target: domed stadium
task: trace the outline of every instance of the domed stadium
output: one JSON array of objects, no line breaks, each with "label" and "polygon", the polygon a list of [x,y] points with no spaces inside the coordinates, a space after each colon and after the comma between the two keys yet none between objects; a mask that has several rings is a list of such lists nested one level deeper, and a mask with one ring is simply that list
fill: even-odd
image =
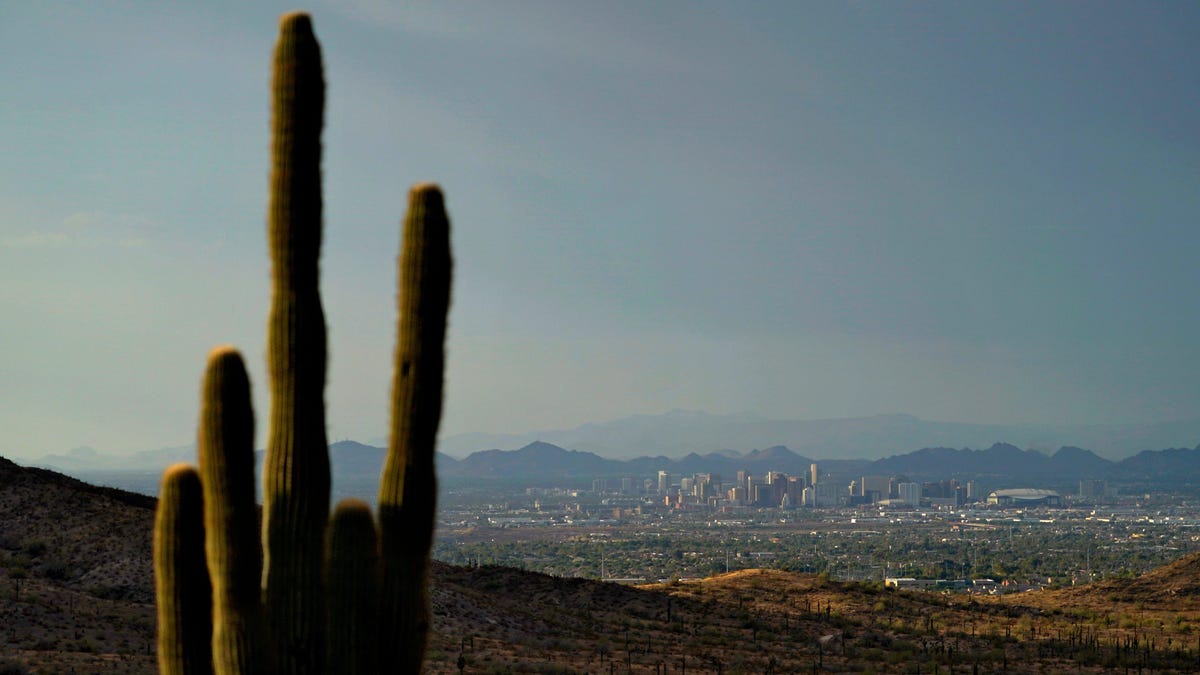
[{"label": "domed stadium", "polygon": [[1062,506],[1062,499],[1058,492],[1052,490],[1024,488],[994,490],[988,495],[987,503],[1004,507],[1009,506],[1019,507],[1024,506]]}]

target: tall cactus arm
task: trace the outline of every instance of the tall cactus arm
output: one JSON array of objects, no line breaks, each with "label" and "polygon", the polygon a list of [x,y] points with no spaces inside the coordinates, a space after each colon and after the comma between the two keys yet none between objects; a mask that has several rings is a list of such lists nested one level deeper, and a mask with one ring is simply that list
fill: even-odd
[{"label": "tall cactus arm", "polygon": [[382,672],[419,673],[429,630],[428,561],[432,541],[437,489],[434,467],[436,436],[441,415],[446,321],[449,304],[451,275],[450,232],[441,189],[425,183],[410,190],[399,264],[400,281],[398,331],[394,376],[391,438],[380,489],[379,514],[383,578],[380,643]]},{"label": "tall cactus arm", "polygon": [[268,222],[273,289],[269,326],[268,363],[271,385],[271,417],[264,473],[264,589],[266,620],[277,664],[284,673],[319,673],[324,661],[322,565],[325,527],[329,511],[330,475],[325,426],[326,327],[318,289],[318,272],[322,225],[320,171],[324,94],[321,53],[307,14],[283,15],[274,56],[272,124],[272,162]]}]

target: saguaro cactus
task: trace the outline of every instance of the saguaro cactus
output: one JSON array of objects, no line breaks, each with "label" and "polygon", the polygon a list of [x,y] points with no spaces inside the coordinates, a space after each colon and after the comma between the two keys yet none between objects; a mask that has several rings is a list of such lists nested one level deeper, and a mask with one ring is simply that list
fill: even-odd
[{"label": "saguaro cactus", "polygon": [[321,55],[308,15],[296,13],[283,16],[274,55],[269,230],[273,291],[269,322],[268,356],[271,396],[270,428],[264,471],[264,506],[265,566],[263,580],[267,624],[276,651],[275,658],[284,672],[319,673],[323,664],[322,562],[324,547],[324,529],[329,511],[330,472],[325,427],[326,327],[318,287],[318,273],[322,220],[320,133],[323,125],[324,89]]},{"label": "saguaro cactus", "polygon": [[328,536],[327,577],[328,616],[327,653],[327,674],[332,675],[351,675],[379,672],[380,640],[378,611],[379,605],[379,564],[378,541],[374,519],[368,504],[358,500],[344,500],[338,504],[331,519]]},{"label": "saguaro cactus", "polygon": [[165,675],[204,675],[212,672],[210,645],[211,625],[211,595],[208,573],[204,563],[204,531],[201,481],[194,468],[185,464],[177,464],[167,469],[163,476],[155,521],[153,553],[156,582],[156,600],[158,620],[157,654],[160,674]]},{"label": "saguaro cactus", "polygon": [[263,638],[261,622],[261,558],[254,484],[254,424],[249,381],[241,356],[232,347],[218,347],[210,353],[202,390],[202,405],[198,436],[198,451],[205,506],[204,512],[205,546],[212,587],[213,626],[212,647],[214,665],[217,673],[250,673],[263,671]]},{"label": "saguaro cactus", "polygon": [[160,669],[164,673],[393,673],[419,673],[429,624],[427,574],[435,504],[434,445],[441,412],[445,330],[451,271],[448,221],[439,187],[421,184],[410,191],[400,262],[399,327],[393,388],[392,438],[381,483],[378,532],[367,505],[357,501],[342,502],[329,521],[330,477],[324,418],[326,333],[317,282],[321,231],[320,147],[324,94],[320,52],[307,15],[293,14],[282,17],[274,65],[272,166],[269,226],[273,288],[268,350],[271,402],[270,429],[264,472],[262,544],[256,539],[252,476],[254,424],[249,382],[240,356],[230,347],[213,350],[205,376],[199,438],[201,474],[188,467],[170,469],[165,477],[155,533],[159,612]]},{"label": "saguaro cactus", "polygon": [[418,672],[428,633],[427,567],[432,538],[436,495],[435,444],[442,403],[445,322],[448,309],[451,264],[448,221],[440,188],[433,185],[418,185],[410,191],[400,262],[400,291],[397,346],[395,360],[391,438],[380,490],[380,530],[383,565],[383,604],[382,630],[397,639],[382,639],[383,663],[387,672]]}]

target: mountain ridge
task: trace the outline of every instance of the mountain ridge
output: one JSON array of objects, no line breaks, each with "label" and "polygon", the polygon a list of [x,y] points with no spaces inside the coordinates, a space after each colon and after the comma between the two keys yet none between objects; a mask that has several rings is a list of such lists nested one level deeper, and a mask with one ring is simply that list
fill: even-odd
[{"label": "mountain ridge", "polygon": [[627,460],[608,459],[589,452],[566,449],[542,442],[511,451],[494,449],[475,453],[452,465],[438,466],[444,478],[499,479],[537,481],[568,478],[583,479],[629,476],[644,478],[663,470],[673,474],[716,473],[728,481],[741,470],[757,474],[778,470],[791,475],[806,475],[814,462],[826,473],[838,475],[888,475],[930,480],[950,478],[968,479],[989,478],[995,481],[1070,482],[1089,479],[1156,481],[1166,485],[1190,484],[1190,476],[1200,475],[1200,447],[1143,452],[1119,462],[1107,460],[1086,449],[1065,445],[1051,455],[1001,442],[984,449],[927,448],[870,462],[849,460],[834,462],[811,459],[780,445],[735,456],[715,451],[704,455],[693,452],[678,458],[644,457]]},{"label": "mountain ridge", "polygon": [[[703,412],[677,410],[658,415],[635,415],[599,423],[587,423],[571,429],[509,434],[473,433],[442,435],[438,447],[444,465],[486,449],[516,450],[536,441],[586,452],[610,459],[630,460],[645,457],[680,457],[694,452],[702,456],[715,452],[738,457],[758,448],[784,446],[801,455],[822,461],[865,460],[872,461],[928,448],[983,448],[1001,442],[1049,454],[1054,448],[1071,447],[1087,448],[1099,458],[1116,461],[1146,450],[1194,446],[1200,439],[1200,419],[1133,425],[998,425],[934,422],[903,413],[862,417],[815,420],[774,420],[748,414],[716,415]],[[123,455],[104,453],[88,447],[21,459],[28,464],[68,472],[86,471],[159,472],[173,462],[195,460],[195,445],[181,445]],[[364,446],[386,445],[386,440],[376,439]]]},{"label": "mountain ridge", "polygon": [[680,456],[693,451],[703,454],[718,450],[747,451],[782,444],[805,455],[825,459],[877,459],[926,447],[987,447],[999,441],[1047,452],[1065,445],[1086,448],[1107,459],[1118,460],[1147,449],[1190,446],[1200,440],[1200,418],[1139,424],[1054,425],[988,424],[928,421],[906,413],[812,420],[774,419],[747,414],[719,415],[696,411],[676,410],[657,415],[634,415],[603,422],[591,422],[571,428],[512,434],[471,433],[442,435],[438,449],[457,458],[485,448],[515,449],[537,440],[613,458],[630,459],[640,456]]},{"label": "mountain ridge", "polygon": [[[543,441],[536,441],[515,450],[492,449],[477,451],[460,460],[440,452],[436,456],[438,475],[444,481],[483,481],[526,482],[532,485],[588,485],[593,479],[654,478],[661,470],[677,476],[699,473],[717,474],[728,484],[740,470],[760,475],[773,470],[792,475],[807,475],[815,462],[823,475],[839,480],[865,475],[903,476],[911,480],[981,480],[990,485],[1021,483],[1070,487],[1085,479],[1103,479],[1122,483],[1157,484],[1174,488],[1187,488],[1200,479],[1200,447],[1147,450],[1117,462],[1106,459],[1087,449],[1067,445],[1050,454],[1008,443],[995,443],[985,449],[930,447],[873,460],[824,460],[810,458],[780,444],[741,453],[727,451],[693,452],[673,458],[663,455],[621,459],[607,458],[586,450],[568,449]],[[336,497],[373,495],[387,449],[351,441],[340,441],[330,445],[331,470]],[[137,483],[118,482],[114,484],[147,493],[156,486],[160,469],[145,467],[137,471]],[[104,476],[121,476],[119,469],[110,472],[80,470],[82,478],[104,481]],[[261,450],[256,454],[259,466],[264,455]]]}]

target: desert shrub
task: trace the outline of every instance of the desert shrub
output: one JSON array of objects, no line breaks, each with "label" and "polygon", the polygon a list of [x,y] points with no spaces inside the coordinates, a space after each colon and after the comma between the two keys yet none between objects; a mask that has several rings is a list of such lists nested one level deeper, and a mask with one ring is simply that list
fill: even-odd
[{"label": "desert shrub", "polygon": [[119,586],[93,586],[86,589],[87,593],[97,598],[107,600],[130,600],[133,596],[134,592],[129,587]]},{"label": "desert shrub", "polygon": [[887,648],[893,644],[893,638],[884,633],[873,631],[866,631],[859,638],[861,644],[865,647],[872,648],[876,647]]},{"label": "desert shrub", "polygon": [[18,662],[7,659],[0,659],[0,675],[28,675],[30,672],[26,666]]},{"label": "desert shrub", "polygon": [[56,558],[45,561],[37,570],[41,577],[49,579],[59,581],[65,580],[68,576],[69,570],[67,564],[59,559]]},{"label": "desert shrub", "polygon": [[21,550],[27,555],[34,558],[39,557],[45,553],[47,549],[47,545],[42,539],[30,538],[21,542]]},{"label": "desert shrub", "polygon": [[879,582],[873,581],[864,581],[859,583],[859,588],[865,595],[875,595],[882,592],[883,586]]},{"label": "desert shrub", "polygon": [[741,658],[737,658],[730,663],[727,671],[732,675],[744,675],[748,673],[757,672],[753,666]]},{"label": "desert shrub", "polygon": [[89,640],[86,637],[77,641],[74,646],[74,651],[89,653],[94,653],[96,649],[95,645]]}]

